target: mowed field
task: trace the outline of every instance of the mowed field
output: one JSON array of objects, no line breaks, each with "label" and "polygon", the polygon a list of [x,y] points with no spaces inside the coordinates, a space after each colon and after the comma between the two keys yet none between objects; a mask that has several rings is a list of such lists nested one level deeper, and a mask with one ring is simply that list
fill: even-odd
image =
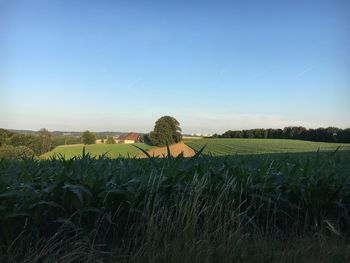
[{"label": "mowed field", "polygon": [[[182,142],[180,142],[169,146],[169,148],[171,156],[175,157],[181,154],[183,154],[184,157],[190,157],[195,155],[195,151],[190,147],[184,143]],[[164,157],[168,156],[168,148],[166,147],[156,147],[147,151],[150,156],[155,157]],[[137,156],[141,157],[146,157],[146,155],[142,153],[139,155]]]},{"label": "mowed field", "polygon": [[[86,152],[90,154],[93,157],[97,157],[103,154],[111,158],[122,157],[129,157],[127,156],[133,157],[139,154],[141,151],[132,145],[135,145],[145,150],[148,150],[152,148],[152,146],[142,143],[136,143],[134,144],[97,144],[89,145],[85,146]],[[63,155],[67,159],[77,156],[81,156],[82,155],[84,144],[75,144],[73,145],[67,145],[59,146],[49,152],[42,155],[41,158],[46,159],[56,155]]]},{"label": "mowed field", "polygon": [[[314,142],[298,140],[276,139],[240,139],[236,138],[232,139],[220,139],[185,139],[184,142],[173,146],[177,149],[171,149],[172,154],[176,156],[183,151],[187,157],[192,156],[191,149],[198,151],[205,145],[204,154],[210,154],[214,156],[219,156],[241,154],[263,154],[286,153],[311,152],[322,151],[334,151],[340,146],[340,151],[346,150],[350,152],[350,144]],[[134,144],[96,144],[86,146],[86,152],[90,153],[94,158],[104,154],[110,158],[125,157],[143,156],[142,152],[132,145],[135,145],[149,152],[151,156],[161,156],[167,154],[166,147],[155,147],[142,143]],[[83,151],[83,144],[58,146],[53,150],[40,156],[44,159],[50,158],[55,155],[62,155],[67,159],[77,156],[81,156]]]},{"label": "mowed field", "polygon": [[340,150],[345,150],[350,151],[350,144],[314,142],[298,140],[276,139],[253,139],[239,138],[227,139],[222,138],[218,139],[207,139],[185,140],[186,144],[196,151],[200,150],[204,146],[206,146],[203,152],[205,154],[210,154],[214,156],[218,156],[238,154],[259,154],[282,153],[310,152],[323,151],[334,151],[340,146]]}]

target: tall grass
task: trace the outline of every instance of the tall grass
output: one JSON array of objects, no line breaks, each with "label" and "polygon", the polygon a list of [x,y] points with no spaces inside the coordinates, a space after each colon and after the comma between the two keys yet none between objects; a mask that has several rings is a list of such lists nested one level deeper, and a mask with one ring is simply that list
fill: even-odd
[{"label": "tall grass", "polygon": [[350,152],[282,155],[213,157],[196,155],[192,158],[177,157],[138,159],[129,158],[109,159],[104,156],[95,159],[84,153],[82,157],[66,160],[62,158],[43,161],[33,160],[11,161],[0,160],[0,235],[1,255],[5,261],[20,262],[103,262],[107,261],[130,262],[347,262],[349,250],[347,245],[350,223]]}]

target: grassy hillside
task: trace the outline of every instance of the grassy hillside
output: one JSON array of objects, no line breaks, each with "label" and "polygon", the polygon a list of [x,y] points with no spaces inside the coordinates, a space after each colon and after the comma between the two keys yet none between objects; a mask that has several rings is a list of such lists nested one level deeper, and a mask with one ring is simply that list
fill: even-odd
[{"label": "grassy hillside", "polygon": [[[107,153],[107,156],[113,158],[121,156],[126,158],[128,155],[132,157],[141,152],[139,150],[130,144],[95,144],[86,146],[86,152],[90,153],[92,157],[93,156],[98,156]],[[49,152],[42,155],[41,157],[45,159],[50,157],[56,154],[60,154],[64,155],[66,159],[76,156],[81,156],[83,149],[83,144],[76,144],[74,145],[66,145],[57,147],[53,150]],[[146,150],[150,149],[153,147],[143,143],[135,143],[134,145]]]},{"label": "grassy hillside", "polygon": [[[253,154],[276,153],[314,152],[320,149],[320,151],[334,151],[339,146],[341,146],[340,150],[350,150],[350,144],[330,143],[280,139],[184,139],[185,143],[193,149],[199,151],[205,144],[206,146],[203,154],[211,154],[215,156],[238,154]],[[125,157],[129,156],[133,157],[141,152],[132,145],[126,144],[114,144],[110,145],[104,144],[95,144],[86,146],[86,152],[90,153],[93,156],[98,156],[107,153],[107,156],[111,158],[115,158],[120,156]],[[44,159],[50,158],[56,154],[64,155],[66,159],[82,155],[83,148],[83,144],[70,145],[58,146],[53,150],[40,156]],[[136,143],[135,145],[143,149],[148,150],[154,147],[141,143]]]},{"label": "grassy hillside", "polygon": [[275,153],[309,152],[314,152],[320,149],[320,151],[333,151],[339,146],[341,146],[340,150],[350,150],[350,144],[333,143],[315,142],[297,140],[277,139],[238,139],[207,139],[185,140],[185,143],[195,150],[200,150],[205,144],[204,154],[211,154],[215,156],[236,154],[252,154]]}]

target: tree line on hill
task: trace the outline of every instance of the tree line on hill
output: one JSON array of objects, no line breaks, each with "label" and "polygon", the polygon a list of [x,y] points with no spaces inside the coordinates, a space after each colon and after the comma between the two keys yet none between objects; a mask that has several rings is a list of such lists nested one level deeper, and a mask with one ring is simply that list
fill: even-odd
[{"label": "tree line on hill", "polygon": [[[150,145],[161,146],[169,145],[180,142],[182,138],[180,125],[178,121],[174,117],[168,116],[162,116],[155,122],[154,130],[147,134],[142,134],[141,141],[146,143]],[[91,144],[95,143],[96,139],[96,134],[89,131],[85,131],[81,136],[83,144]],[[115,140],[111,136],[107,136],[106,140],[102,139],[101,142],[108,144],[114,144]]]},{"label": "tree line on hill", "polygon": [[34,132],[27,133],[15,132],[8,130],[0,128],[0,158],[13,159],[30,158],[34,156],[38,156],[49,151],[60,145],[82,143],[82,138],[77,136],[67,135],[69,136],[53,136],[48,130],[44,128],[34,133]]},{"label": "tree line on hill", "polygon": [[[114,144],[116,140],[111,136],[122,133],[102,132],[94,133],[87,130],[83,132],[71,132],[67,133],[61,132],[49,132],[47,129],[43,128],[38,131],[24,130],[8,130],[0,128],[0,158],[13,159],[30,158],[34,156],[39,156],[50,151],[57,146],[61,145],[82,143],[87,145],[96,143],[96,139],[101,139],[101,142],[108,144]],[[181,129],[177,120],[170,116],[163,116],[155,122],[154,130],[147,134],[143,134],[141,141],[151,145],[162,146],[179,142],[182,138]]]},{"label": "tree line on hill", "polygon": [[298,126],[290,126],[283,129],[260,129],[238,130],[229,130],[220,135],[214,134],[213,138],[260,138],[283,139],[295,139],[312,141],[323,142],[331,142],[346,143],[350,143],[350,128],[344,129],[333,127],[312,129],[308,129],[304,127]]},{"label": "tree line on hill", "polygon": [[[72,132],[68,133],[58,132],[50,132],[44,128],[37,131],[22,130],[14,131],[0,128],[0,158],[12,159],[31,158],[34,156],[39,156],[50,151],[57,146],[61,145],[82,143],[87,145],[96,143],[96,139],[100,139],[107,144],[114,144],[116,140],[111,136],[118,133],[104,132],[94,133],[87,130],[83,132]],[[156,121],[153,131],[148,134],[143,134],[141,141],[145,142],[152,145],[161,146],[168,145],[181,141],[181,129],[177,120],[170,116],[163,116]]]},{"label": "tree line on hill", "polygon": [[[81,137],[83,133],[82,131],[50,131],[51,136],[54,138],[71,136],[77,138],[77,137]],[[97,139],[106,138],[109,136],[122,135],[126,133],[127,132],[107,131],[103,131],[101,132],[94,132],[94,135],[95,133]],[[6,129],[9,131],[13,133],[19,133],[24,134],[37,135],[38,131],[32,130],[28,130],[10,129]]]},{"label": "tree line on hill", "polygon": [[[15,159],[37,156],[47,152],[60,145],[81,143],[88,144],[94,144],[99,136],[89,131],[82,132],[80,136],[64,135],[54,136],[45,128],[41,129],[35,133],[24,134],[15,132],[0,128],[0,158]],[[323,142],[327,142],[350,143],[350,128],[344,129],[333,127],[313,129],[309,129],[299,126],[290,126],[283,129],[260,129],[238,130],[229,130],[220,135],[214,134],[213,138],[260,138],[283,139],[294,139]],[[170,145],[181,141],[182,137],[179,122],[174,118],[170,116],[163,116],[156,121],[153,131],[148,134],[143,134],[142,141],[148,144],[158,146]],[[100,138],[108,144],[115,144],[114,137],[108,136],[105,138]]]},{"label": "tree line on hill", "polygon": [[94,133],[89,131],[69,133],[67,134],[59,132],[53,133],[44,128],[43,128],[38,131],[28,131],[28,133],[24,130],[20,130],[17,132],[0,128],[0,159],[4,158],[9,159],[15,159],[30,158],[41,155],[52,150],[54,148],[60,145],[77,144],[83,143],[84,144],[94,144],[97,139],[105,140],[106,144],[114,144],[115,142],[111,132],[104,132]]}]

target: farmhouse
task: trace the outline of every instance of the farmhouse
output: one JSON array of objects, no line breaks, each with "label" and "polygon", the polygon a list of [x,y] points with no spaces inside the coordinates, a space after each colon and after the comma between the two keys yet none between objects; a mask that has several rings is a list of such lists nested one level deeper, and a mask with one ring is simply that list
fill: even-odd
[{"label": "farmhouse", "polygon": [[141,141],[141,137],[140,134],[136,133],[128,133],[127,135],[118,137],[119,138],[115,138],[116,143],[121,143],[130,144],[134,143],[139,142]]}]

